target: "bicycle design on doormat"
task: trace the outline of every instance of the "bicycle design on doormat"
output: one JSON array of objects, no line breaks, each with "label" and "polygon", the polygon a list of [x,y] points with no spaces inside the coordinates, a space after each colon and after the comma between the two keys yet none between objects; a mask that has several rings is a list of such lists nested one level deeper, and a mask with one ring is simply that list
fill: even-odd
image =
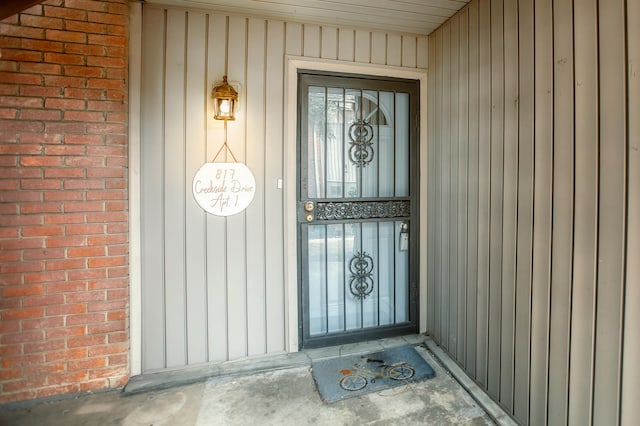
[{"label": "bicycle design on doormat", "polygon": [[[405,381],[413,377],[415,373],[414,368],[405,362],[400,362],[389,365],[385,364],[383,360],[364,358],[363,362],[354,364],[352,369],[344,369],[340,371],[343,376],[339,381],[339,384],[342,389],[349,391],[357,391],[363,389],[369,382],[372,383],[379,379],[389,379],[401,381]],[[373,368],[367,364],[374,364]]]}]

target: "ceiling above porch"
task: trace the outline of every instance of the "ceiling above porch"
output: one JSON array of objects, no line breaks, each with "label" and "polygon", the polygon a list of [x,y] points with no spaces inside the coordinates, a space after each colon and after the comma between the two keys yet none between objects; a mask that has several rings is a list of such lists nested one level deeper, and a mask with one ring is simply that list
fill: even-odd
[{"label": "ceiling above porch", "polygon": [[339,26],[350,26],[367,29],[427,35],[437,28],[460,9],[467,4],[467,0],[146,0],[147,3],[155,3],[170,4],[193,8],[215,9],[224,12],[265,17],[284,20],[289,20]]}]

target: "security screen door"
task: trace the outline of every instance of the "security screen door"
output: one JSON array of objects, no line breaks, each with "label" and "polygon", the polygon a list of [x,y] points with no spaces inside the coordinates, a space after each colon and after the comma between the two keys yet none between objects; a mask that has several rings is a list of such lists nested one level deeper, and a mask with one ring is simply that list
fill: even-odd
[{"label": "security screen door", "polygon": [[303,70],[299,74],[299,100],[298,127],[299,132],[298,205],[300,281],[300,335],[301,347],[309,348],[417,332],[418,237],[418,81],[346,75],[323,75]]}]

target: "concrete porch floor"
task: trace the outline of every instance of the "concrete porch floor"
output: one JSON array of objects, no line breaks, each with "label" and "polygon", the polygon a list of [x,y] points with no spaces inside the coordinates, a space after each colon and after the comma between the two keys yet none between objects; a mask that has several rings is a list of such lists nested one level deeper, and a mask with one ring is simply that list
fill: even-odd
[{"label": "concrete porch floor", "polygon": [[[419,335],[402,337],[300,352],[296,354],[203,367],[180,372],[151,374],[134,378],[124,390],[84,395],[52,401],[44,401],[0,407],[0,425],[46,425],[50,426],[101,425],[231,425],[427,425],[473,425],[516,424],[471,382],[461,377],[456,380],[447,368],[456,374],[455,365],[430,338]],[[312,360],[347,354],[363,354],[407,343],[417,345],[416,349],[436,371],[436,378],[330,404],[324,403],[317,392],[309,367]]]}]

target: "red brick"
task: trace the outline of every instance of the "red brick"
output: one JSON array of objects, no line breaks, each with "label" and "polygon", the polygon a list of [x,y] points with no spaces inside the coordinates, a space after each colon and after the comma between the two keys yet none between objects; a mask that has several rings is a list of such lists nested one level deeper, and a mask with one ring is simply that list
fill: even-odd
[{"label": "red brick", "polygon": [[13,145],[8,144],[4,145],[0,145],[0,154],[25,155],[41,154],[43,148],[39,145],[27,144],[19,144]]},{"label": "red brick", "polygon": [[68,179],[73,178],[84,178],[84,169],[80,168],[73,168],[65,167],[63,168],[49,168],[45,169],[45,178],[66,178]]},{"label": "red brick", "polygon": [[87,15],[87,20],[91,22],[96,22],[115,25],[120,26],[125,26],[127,23],[127,17],[124,15],[109,13],[92,12],[90,11]]},{"label": "red brick", "polygon": [[93,108],[89,106],[98,101],[90,101],[93,100],[99,100],[104,99],[104,90],[100,89],[87,89],[69,88],[65,88],[64,93],[65,97],[72,98],[89,99],[88,108],[90,110],[96,110],[95,105]]},{"label": "red brick", "polygon": [[87,65],[90,66],[102,67],[113,68],[124,68],[127,66],[127,62],[124,58],[118,57],[108,57],[92,56],[88,56],[87,59]]},{"label": "red brick", "polygon": [[[123,89],[125,86],[125,81],[122,79],[97,79],[90,79],[86,82],[88,88],[93,88],[116,89]],[[122,92],[117,92],[118,95],[110,96],[108,91],[107,95],[107,99],[118,100],[123,99]]]},{"label": "red brick", "polygon": [[0,404],[25,400],[29,400],[33,399],[37,397],[37,393],[32,390],[27,391],[17,392],[11,392],[3,391],[0,395]]},{"label": "red brick", "polygon": [[15,119],[17,116],[18,109],[1,109],[0,107],[0,119]]},{"label": "red brick", "polygon": [[[65,394],[76,393],[80,392],[80,383],[73,383],[62,385],[55,383],[56,386],[52,386],[39,389],[36,392],[36,398],[46,398],[58,395]],[[55,384],[50,382],[49,382],[50,384]]]},{"label": "red brick", "polygon": [[68,304],[64,305],[56,306],[46,306],[46,316],[61,315],[80,314],[86,312],[86,305],[82,304],[74,304],[76,305]]},{"label": "red brick", "polygon": [[64,280],[65,276],[64,272],[60,272],[56,271],[56,272],[31,273],[24,275],[24,279],[25,283],[44,283],[49,282],[60,281]]},{"label": "red brick", "polygon": [[104,246],[100,246],[96,247],[85,247],[72,249],[68,249],[67,253],[68,257],[81,257],[83,258],[88,257],[105,256],[106,251]]},{"label": "red brick", "polygon": [[20,357],[23,353],[22,349],[23,345],[21,344],[15,344],[13,345],[0,345],[0,363],[2,363],[2,368],[8,368],[8,366],[3,364],[5,363],[1,360],[9,357]]},{"label": "red brick", "polygon": [[93,191],[87,192],[87,200],[122,200],[126,199],[127,192],[123,190],[104,190],[100,191]]},{"label": "red brick", "polygon": [[65,143],[71,144],[90,145],[97,145],[103,143],[103,136],[99,135],[65,135]]},{"label": "red brick", "polygon": [[21,188],[29,190],[36,189],[61,189],[62,187],[61,181],[56,179],[23,179],[21,182]]},{"label": "red brick", "polygon": [[64,226],[57,226],[51,225],[49,226],[25,227],[23,227],[22,231],[22,235],[25,237],[50,236],[57,236],[64,235]]},{"label": "red brick", "polygon": [[[36,201],[40,201],[41,193],[33,191],[18,191],[16,192],[4,192],[0,193],[0,202],[17,202]],[[12,224],[10,218],[5,218],[3,221],[5,226]],[[20,222],[21,224],[25,224],[28,222]],[[19,222],[17,219],[15,223]]]},{"label": "red brick", "polygon": [[0,120],[0,127],[7,131],[24,132],[36,132],[41,131],[43,127],[42,123],[33,121],[6,120]]},{"label": "red brick", "polygon": [[66,8],[73,9],[80,9],[90,11],[107,11],[107,3],[89,0],[66,0],[65,3]]},{"label": "red brick", "polygon": [[85,280],[106,278],[106,269],[86,269],[84,270],[76,270],[68,271],[68,276],[69,280]]},{"label": "red brick", "polygon": [[[108,247],[108,255],[110,256],[125,255],[129,254],[128,245],[112,245]],[[127,224],[121,224],[122,227],[127,226]],[[112,233],[111,229],[108,233]]]},{"label": "red brick", "polygon": [[8,321],[0,322],[0,334],[10,333],[15,332],[19,332],[21,328],[21,326],[20,321],[15,320],[17,321]]},{"label": "red brick", "polygon": [[110,321],[114,321],[125,320],[127,317],[127,312],[123,310],[119,311],[111,311],[107,313],[107,320]]},{"label": "red brick", "polygon": [[[66,317],[66,326],[75,325],[79,325],[99,323],[105,323],[105,313],[90,313],[92,314],[70,315]],[[95,334],[94,332],[90,334]]]},{"label": "red brick", "polygon": [[127,40],[125,36],[96,35],[92,34],[87,34],[87,44],[94,44],[104,46],[126,46]]},{"label": "red brick", "polygon": [[20,37],[23,38],[40,39],[44,38],[44,29],[25,27],[15,25],[2,25],[0,28],[0,35]]},{"label": "red brick", "polygon": [[109,267],[127,265],[127,256],[112,256],[109,257],[92,258],[88,260],[88,266],[91,268]]},{"label": "red brick", "polygon": [[128,364],[128,355],[124,354],[122,355],[114,355],[108,356],[108,365],[110,366],[114,366],[118,365],[127,366]]},{"label": "red brick", "polygon": [[116,376],[120,375],[127,374],[127,370],[122,367],[114,367],[112,368],[107,368],[103,369],[93,370],[89,372],[89,378],[92,379],[108,377]]},{"label": "red brick", "polygon": [[101,301],[105,300],[105,291],[90,291],[88,292],[83,292],[67,294],[66,297],[66,303],[78,303],[92,301]]},{"label": "red brick", "polygon": [[45,122],[45,132],[50,133],[58,133],[65,134],[65,141],[69,134],[77,133],[80,134],[86,132],[86,124],[82,123],[75,122],[71,123],[62,122],[58,123]]},{"label": "red brick", "polygon": [[88,375],[86,371],[82,371],[80,372],[66,373],[51,375],[48,376],[48,383],[52,385],[65,384],[76,384],[75,386],[79,386],[77,383],[81,382],[87,379]]},{"label": "red brick", "polygon": [[30,7],[20,12],[22,19],[22,15],[28,14],[35,15],[43,15],[43,13],[42,6],[38,4]]},{"label": "red brick", "polygon": [[[15,49],[3,49],[2,54],[3,61],[4,60],[22,61],[41,62],[43,57],[41,52],[27,50]],[[22,28],[26,30],[23,26]]]},{"label": "red brick", "polygon": [[82,360],[72,361],[68,362],[68,371],[85,370],[94,369],[104,367],[106,366],[106,357],[97,357],[95,358],[90,358]]},{"label": "red brick", "polygon": [[43,354],[33,354],[31,355],[23,355],[12,357],[5,357],[0,361],[2,368],[6,368],[19,367],[26,365],[37,363],[42,363],[44,358]]},{"label": "red brick", "polygon": [[62,351],[52,352],[45,354],[46,360],[47,362],[51,362],[60,360],[85,358],[87,355],[87,348],[75,348],[71,349]]},{"label": "red brick", "polygon": [[23,391],[29,389],[35,389],[44,386],[47,382],[47,377],[38,377],[36,378],[29,378],[25,380],[14,381],[8,382],[3,384],[3,392]]},{"label": "red brick", "polygon": [[0,312],[0,317],[3,321],[10,320],[42,317],[44,314],[44,309],[40,307],[38,308],[26,308]]},{"label": "red brick", "polygon": [[89,392],[113,386],[109,380],[100,378],[102,379],[88,380],[80,384],[80,392]]},{"label": "red brick", "polygon": [[86,155],[86,147],[82,146],[75,146],[63,145],[59,146],[45,146],[45,155],[55,155],[76,156],[82,156]]},{"label": "red brick", "polygon": [[0,382],[5,382],[9,380],[18,379],[22,378],[22,370],[19,368],[14,368],[12,369],[0,369]]},{"label": "red brick", "polygon": [[[84,195],[82,192],[62,191],[45,191],[44,196],[45,201],[79,201],[84,199]],[[63,220],[56,221],[51,223],[70,223]],[[67,215],[71,218],[78,217],[75,215]],[[46,216],[49,217],[56,217],[51,215]]]},{"label": "red brick", "polygon": [[105,185],[105,181],[101,179],[80,179],[76,180],[69,180],[64,182],[64,190],[89,189],[102,189]]},{"label": "red brick", "polygon": [[[59,363],[38,364],[34,365],[30,365],[23,367],[23,370],[25,377],[44,376],[56,373],[62,373],[66,371],[66,364],[63,362],[57,362]],[[64,348],[64,341],[56,341],[60,343],[55,343],[59,346],[61,342]],[[60,349],[60,347],[52,348],[55,349]]]},{"label": "red brick", "polygon": [[14,191],[20,188],[20,181],[16,180],[3,180],[1,181],[0,182],[0,190],[5,191]]},{"label": "red brick", "polygon": [[[0,240],[0,249],[4,250],[21,249],[38,248],[42,248],[44,240],[41,238],[21,238],[16,240]],[[31,218],[35,221],[40,221],[40,218],[32,216]]]},{"label": "red brick", "polygon": [[58,29],[58,30],[63,28],[63,20],[58,18],[48,17],[34,16],[22,14],[20,20],[21,25],[31,27],[50,29]]},{"label": "red brick", "polygon": [[69,121],[99,122],[105,121],[104,113],[100,112],[75,111],[74,111],[66,111],[64,114],[64,120]]},{"label": "red brick", "polygon": [[87,42],[87,35],[83,33],[79,32],[64,31],[49,29],[45,30],[45,35],[46,39],[50,40],[66,42],[85,43]]},{"label": "red brick", "polygon": [[54,121],[59,121],[62,117],[62,112],[53,110],[26,110],[22,109],[20,113],[20,119],[25,120],[33,120]]},{"label": "red brick", "polygon": [[24,331],[17,333],[7,334],[3,334],[0,338],[0,344],[4,345],[9,344],[22,343],[27,342],[40,341],[44,339],[44,332],[41,330],[32,330],[30,331]]},{"label": "red brick", "polygon": [[[56,64],[46,63],[23,63],[20,67],[20,71],[24,73],[45,74],[56,74],[56,75],[61,73],[61,66]],[[28,92],[24,94],[28,94]]]},{"label": "red brick", "polygon": [[[21,321],[22,327],[23,330],[40,329],[46,329],[48,330],[52,328],[60,327],[64,326],[64,317],[60,316],[54,317],[49,316],[49,317],[34,319],[26,319]],[[49,336],[46,337],[49,338]]]},{"label": "red brick", "polygon": [[[123,90],[119,90],[118,91],[116,87],[111,87],[106,92],[106,99],[124,102],[127,98],[127,93]],[[119,71],[120,70],[115,70],[111,69],[113,70],[108,70],[108,76],[111,77],[111,72]]]},{"label": "red brick", "polygon": [[107,10],[108,12],[113,14],[128,15],[129,11],[126,3],[107,3]]},{"label": "red brick", "polygon": [[21,204],[20,209],[21,214],[49,213],[56,213],[62,211],[62,207],[60,203],[36,203],[32,204]]},{"label": "red brick", "polygon": [[20,162],[21,165],[27,167],[48,167],[57,166],[61,165],[61,157],[45,156],[38,156],[36,157],[21,157]]},{"label": "red brick", "polygon": [[57,88],[85,88],[85,80],[81,78],[77,77],[59,76],[44,76],[44,82],[45,86],[51,86]]},{"label": "red brick", "polygon": [[64,44],[60,42],[49,41],[43,40],[38,40],[26,38],[22,38],[21,41],[21,47],[26,50],[31,50],[43,52],[62,52]]},{"label": "red brick", "polygon": [[[20,97],[4,96],[0,96],[0,104],[4,107],[30,108],[42,108],[43,104],[42,99],[35,97]],[[40,84],[38,77],[38,82],[33,84]],[[0,72],[0,79],[3,78]],[[23,83],[15,83],[18,84],[25,84]]]},{"label": "red brick", "polygon": [[[87,237],[87,246],[105,245],[118,244],[124,244],[128,242],[128,239],[126,235],[108,235],[104,236],[91,236]],[[92,219],[92,221],[101,222],[105,221],[101,221],[99,215],[94,218],[92,217],[87,219]],[[126,214],[124,214],[124,215],[126,219]]]},{"label": "red brick", "polygon": [[44,12],[45,16],[57,17],[66,19],[67,20],[86,20],[86,11],[82,10],[74,9],[59,7],[44,5]]},{"label": "red brick", "polygon": [[[103,224],[84,224],[82,225],[70,225],[66,226],[66,235],[79,235],[100,234],[104,234],[105,229]],[[100,254],[94,254],[101,257],[104,253]]]},{"label": "red brick", "polygon": [[99,168],[93,168],[87,170],[87,178],[95,178],[97,177],[102,178],[108,178],[112,177],[117,178],[126,177],[126,169],[118,167],[117,168],[101,167]]},{"label": "red brick", "polygon": [[114,300],[116,301],[98,302],[89,302],[87,308],[88,312],[106,311],[122,309],[126,308],[127,304],[127,300]]},{"label": "red brick", "polygon": [[45,108],[58,108],[67,110],[72,109],[82,110],[85,108],[86,104],[84,100],[72,99],[62,99],[50,98],[45,101]]},{"label": "red brick", "polygon": [[62,338],[80,336],[84,336],[86,327],[85,325],[74,326],[76,327],[67,326],[60,328],[50,329],[46,331],[46,338],[49,339]]},{"label": "red brick", "polygon": [[101,56],[106,54],[106,49],[104,46],[96,45],[79,44],[67,43],[65,46],[65,52],[70,53],[78,54],[87,55]]},{"label": "red brick", "polygon": [[125,26],[119,25],[108,25],[107,29],[107,33],[113,35],[126,35],[127,33],[127,29]]},{"label": "red brick", "polygon": [[54,64],[71,65],[85,65],[85,57],[81,55],[64,53],[50,52],[44,53],[44,61],[48,63]]},{"label": "red brick", "polygon": [[100,167],[105,165],[104,158],[100,157],[95,157],[83,156],[81,157],[70,157],[65,159],[66,166],[72,167],[77,166],[89,168],[96,167]]},{"label": "red brick", "polygon": [[[60,350],[65,348],[66,344],[62,338],[57,340],[49,340],[45,342],[41,343],[24,343],[24,350],[25,354],[34,353],[48,352],[54,350]],[[25,374],[28,374],[25,367]]]},{"label": "red brick", "polygon": [[42,271],[43,267],[42,262],[20,262],[18,263],[10,263],[0,264],[0,273],[5,274],[18,273]]},{"label": "red brick", "polygon": [[20,297],[25,296],[40,295],[44,293],[44,287],[38,283],[34,285],[25,285],[5,287],[1,288],[0,290],[3,298],[10,297]]},{"label": "red brick", "polygon": [[83,237],[61,237],[57,238],[47,238],[46,243],[46,247],[78,247],[86,245],[86,239]]},{"label": "red brick", "polygon": [[119,322],[113,321],[109,322],[100,324],[94,324],[88,325],[87,334],[96,334],[109,333],[118,331],[122,331],[126,330],[126,325],[124,321]]},{"label": "red brick", "polygon": [[[102,354],[98,353],[92,353],[92,347],[101,347],[97,345],[103,345],[106,343],[106,339],[104,335],[93,335],[89,336],[69,337],[67,343],[68,348],[81,347],[89,347],[89,357],[95,356],[106,355],[107,353]],[[111,353],[116,353],[115,351]]]},{"label": "red brick", "polygon": [[114,300],[127,299],[129,294],[128,295],[128,291],[127,287],[122,289],[111,289],[107,291],[107,299],[110,300]]},{"label": "red brick", "polygon": [[103,211],[104,207],[103,203],[99,202],[65,202],[64,205],[65,212],[88,212]]},{"label": "red brick", "polygon": [[[66,292],[72,292],[83,291],[87,289],[87,283],[84,281],[70,281],[68,282],[51,283],[47,284],[47,290],[49,293]],[[83,312],[87,308],[80,304],[82,310],[79,312],[73,312],[75,313],[79,313]],[[52,310],[48,309],[47,312],[48,315],[53,315],[55,314]],[[70,276],[75,271],[69,271],[68,275]],[[77,309],[77,306],[72,308]],[[81,270],[76,272],[81,272]]]},{"label": "red brick", "polygon": [[[88,348],[88,355],[89,357],[110,355],[115,354],[119,354],[124,353],[128,351],[127,345],[119,345],[114,344],[106,346],[97,346]],[[98,335],[93,337],[99,337]]]},{"label": "red brick", "polygon": [[62,139],[61,135],[57,134],[28,133],[22,132],[20,136],[21,142],[25,143],[27,142],[31,143],[52,144],[56,144],[61,143]]},{"label": "red brick", "polygon": [[70,76],[92,77],[94,78],[103,77],[104,73],[103,68],[96,67],[78,66],[64,66],[64,74]]},{"label": "red brick", "polygon": [[73,31],[78,31],[86,33],[105,34],[107,31],[107,26],[103,23],[91,18],[91,12],[89,12],[88,17],[89,22],[73,21],[67,21],[66,25],[66,29]]},{"label": "red brick", "polygon": [[85,219],[84,214],[54,214],[52,215],[50,214],[45,216],[45,224],[73,224],[84,223]]},{"label": "red brick", "polygon": [[86,268],[86,263],[84,259],[65,259],[61,260],[50,260],[45,262],[45,269],[48,271],[62,270],[66,271],[76,269],[82,269]]}]

